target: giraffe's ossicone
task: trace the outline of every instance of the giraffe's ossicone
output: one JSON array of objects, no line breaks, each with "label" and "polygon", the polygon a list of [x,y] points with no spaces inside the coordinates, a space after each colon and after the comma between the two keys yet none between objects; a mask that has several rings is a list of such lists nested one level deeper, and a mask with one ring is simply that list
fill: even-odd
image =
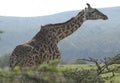
[{"label": "giraffe's ossicone", "polygon": [[107,20],[108,18],[108,17],[96,9],[91,7],[88,3],[88,7],[80,11],[77,15],[73,17],[69,20],[63,23],[52,24],[48,24],[44,26],[41,26],[41,30],[30,40],[29,41],[17,46],[16,47],[13,51],[10,57],[10,67],[13,68],[16,66],[22,66],[20,67],[29,66],[33,66],[41,64],[44,62],[49,62],[50,60],[59,59],[60,61],[61,55],[57,46],[58,42],[64,38],[70,35],[74,32],[82,25],[84,21],[89,20],[95,20],[100,19]]}]

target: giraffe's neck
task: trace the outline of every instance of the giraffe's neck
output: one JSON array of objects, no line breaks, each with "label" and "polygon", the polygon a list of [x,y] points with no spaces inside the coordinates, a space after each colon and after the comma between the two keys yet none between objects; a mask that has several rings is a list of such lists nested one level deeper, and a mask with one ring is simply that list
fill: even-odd
[{"label": "giraffe's neck", "polygon": [[66,22],[65,23],[51,24],[46,25],[41,27],[41,31],[43,31],[47,37],[48,39],[55,40],[57,43],[64,38],[68,36],[77,30],[83,23],[85,19],[84,18],[84,10],[82,10],[82,11],[77,14],[77,15]]},{"label": "giraffe's neck", "polygon": [[[60,30],[58,27],[58,33],[57,33],[59,37],[59,40],[61,40],[66,37],[70,35],[74,32],[79,28],[80,28],[80,27],[83,23],[85,21],[84,16],[84,10],[82,11],[76,15],[76,16],[72,18],[61,27]],[[61,32],[60,33],[60,31],[61,31]]]}]

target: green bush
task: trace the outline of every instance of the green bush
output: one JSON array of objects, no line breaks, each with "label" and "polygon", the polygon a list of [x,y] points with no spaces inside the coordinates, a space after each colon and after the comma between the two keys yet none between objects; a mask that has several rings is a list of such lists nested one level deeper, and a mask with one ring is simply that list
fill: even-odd
[{"label": "green bush", "polygon": [[3,68],[9,66],[9,62],[10,54],[8,53],[9,54],[4,54],[4,55],[0,57],[0,67]]},{"label": "green bush", "polygon": [[75,62],[75,64],[87,64],[87,62],[83,60],[77,59]]},{"label": "green bush", "polygon": [[96,70],[91,69],[89,70],[82,70],[76,69],[72,70],[74,69],[70,70],[71,69],[64,71],[64,76],[69,79],[72,79],[73,81],[73,83],[104,83],[105,82],[103,78],[102,80],[102,77],[97,75]]}]

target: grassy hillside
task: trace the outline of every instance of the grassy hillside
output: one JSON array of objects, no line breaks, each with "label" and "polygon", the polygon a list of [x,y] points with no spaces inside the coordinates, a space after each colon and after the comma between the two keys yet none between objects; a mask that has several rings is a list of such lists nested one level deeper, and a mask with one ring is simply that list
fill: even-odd
[{"label": "grassy hillside", "polygon": [[[93,21],[86,21],[79,30],[78,30],[70,36],[60,42],[58,46],[62,54],[62,58],[65,60],[73,60],[79,58],[86,58],[90,56],[93,57],[98,58],[102,58],[108,56],[112,56],[116,54],[120,53],[120,47],[119,49],[120,43],[120,37],[119,39],[120,31],[120,27],[119,29],[120,23],[120,14],[119,16],[120,11],[120,7],[116,7],[112,8],[98,9],[101,11],[107,15],[108,15],[109,19],[110,20],[105,21],[101,20]],[[69,12],[63,12],[61,13],[48,16],[36,17],[8,17],[0,16],[0,30],[4,31],[4,34],[1,35],[0,46],[0,55],[4,55],[3,54],[12,52],[16,45],[20,44],[30,39],[40,30],[40,26],[43,25],[51,23],[65,22],[66,21],[77,14],[80,11],[71,11]]]}]

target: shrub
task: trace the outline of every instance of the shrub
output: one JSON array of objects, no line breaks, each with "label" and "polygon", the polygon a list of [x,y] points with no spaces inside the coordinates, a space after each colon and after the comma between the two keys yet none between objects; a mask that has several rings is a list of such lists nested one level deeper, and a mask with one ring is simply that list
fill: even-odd
[{"label": "shrub", "polygon": [[89,70],[85,70],[73,69],[75,70],[70,70],[64,71],[64,76],[68,79],[72,79],[73,81],[73,83],[104,83],[105,82],[103,78],[102,80],[102,77],[97,75],[96,70],[91,70],[93,69]]},{"label": "shrub", "polygon": [[3,68],[9,66],[9,63],[10,53],[6,54],[5,54],[0,57],[0,67]]}]

